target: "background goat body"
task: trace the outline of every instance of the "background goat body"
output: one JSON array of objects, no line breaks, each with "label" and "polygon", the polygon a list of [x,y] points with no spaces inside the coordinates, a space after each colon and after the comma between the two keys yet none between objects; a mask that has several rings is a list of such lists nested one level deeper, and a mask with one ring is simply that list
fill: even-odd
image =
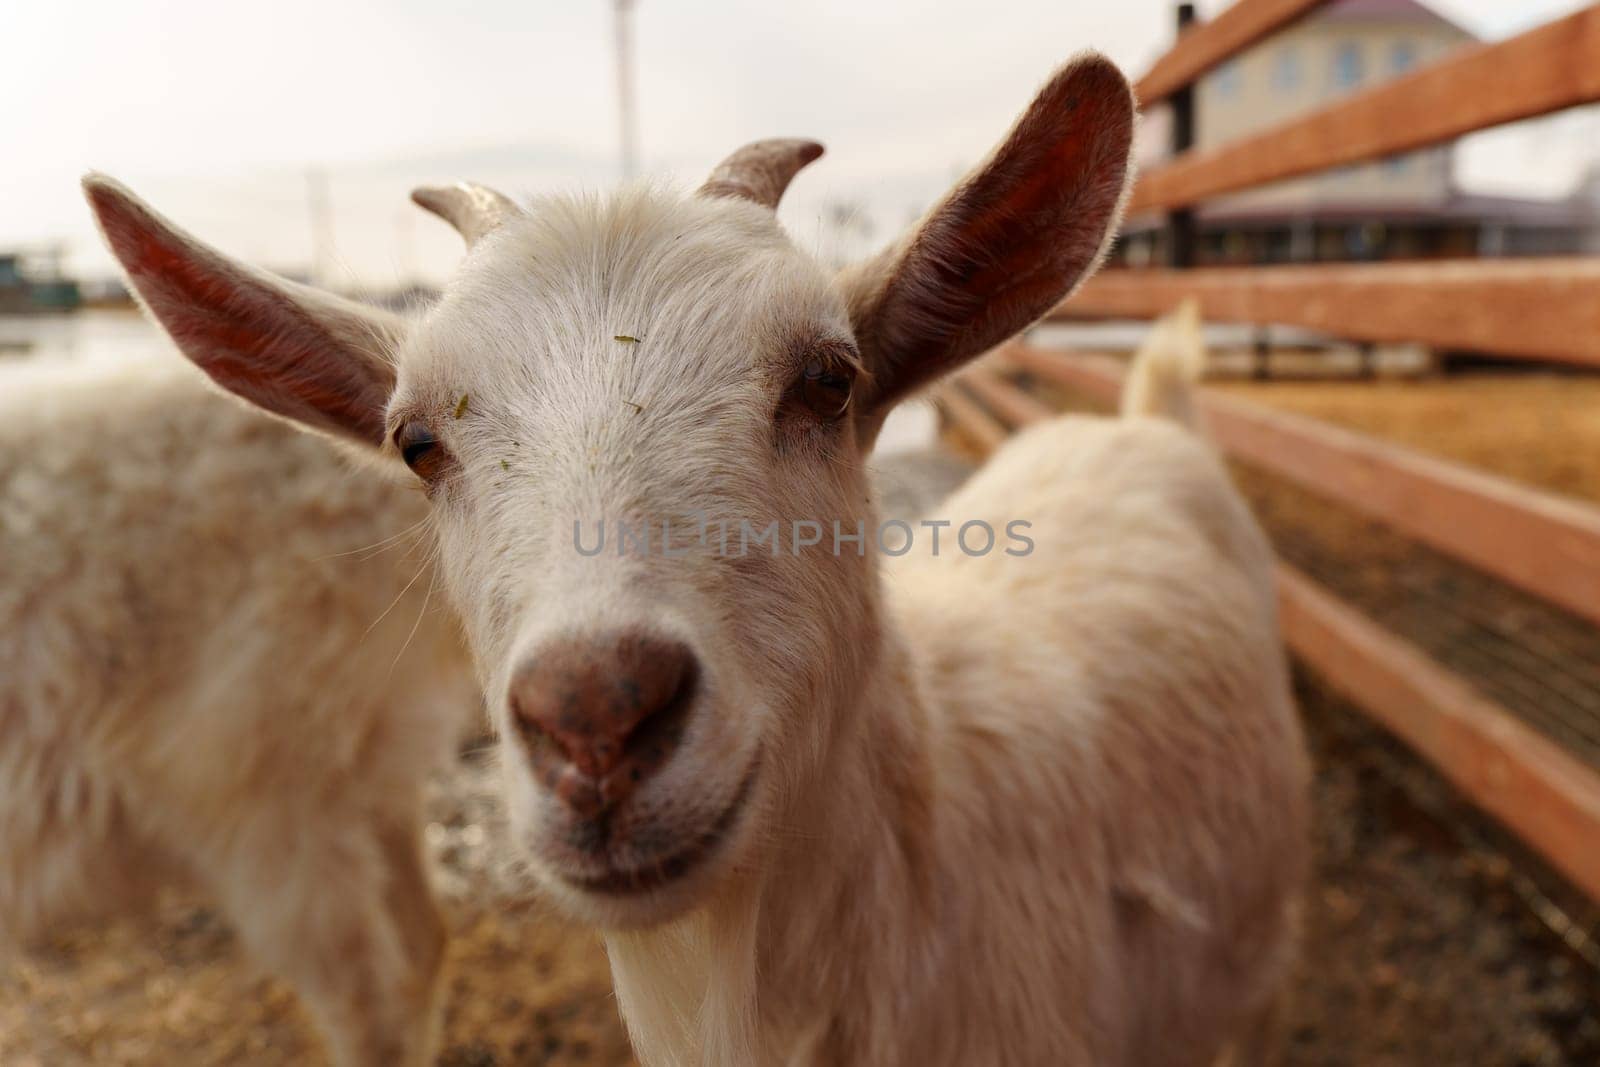
[{"label": "background goat body", "polygon": [[130,359],[114,368],[37,363],[7,368],[0,382],[0,524],[0,941],[29,939],[53,922],[127,908],[159,886],[186,881],[217,902],[260,959],[296,984],[345,1064],[423,1063],[445,935],[420,855],[422,787],[477,703],[452,619],[427,602],[432,572],[414,551],[427,511],[412,489],[348,463],[333,444],[220,396],[186,363],[170,357]]}]

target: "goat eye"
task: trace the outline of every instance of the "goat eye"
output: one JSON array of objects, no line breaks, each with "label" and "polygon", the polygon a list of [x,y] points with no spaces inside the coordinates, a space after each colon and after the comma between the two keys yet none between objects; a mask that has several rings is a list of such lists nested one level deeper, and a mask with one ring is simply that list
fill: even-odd
[{"label": "goat eye", "polygon": [[823,419],[837,419],[845,413],[850,401],[854,377],[853,370],[834,367],[814,358],[803,367],[800,385],[800,396],[807,408]]},{"label": "goat eye", "polygon": [[396,444],[406,465],[420,477],[427,479],[437,472],[443,450],[429,427],[421,421],[414,420],[404,423],[395,433]]}]

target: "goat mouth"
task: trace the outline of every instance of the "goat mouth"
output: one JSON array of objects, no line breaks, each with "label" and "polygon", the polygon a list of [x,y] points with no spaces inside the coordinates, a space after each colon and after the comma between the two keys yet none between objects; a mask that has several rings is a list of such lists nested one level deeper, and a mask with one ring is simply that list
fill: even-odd
[{"label": "goat mouth", "polygon": [[754,765],[739,786],[733,798],[711,824],[684,847],[664,857],[630,869],[613,869],[597,875],[566,875],[565,880],[578,889],[599,895],[618,896],[638,895],[665,887],[679,880],[701,864],[718,849],[734,826],[748,799],[756,774]]}]

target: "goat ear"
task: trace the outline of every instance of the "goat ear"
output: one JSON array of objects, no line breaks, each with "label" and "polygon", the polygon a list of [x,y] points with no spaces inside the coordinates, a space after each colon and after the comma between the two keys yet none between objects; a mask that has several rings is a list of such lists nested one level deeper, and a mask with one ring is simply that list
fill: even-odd
[{"label": "goat ear", "polygon": [[1052,77],[990,158],[965,177],[904,240],[841,276],[854,332],[873,381],[864,411],[879,417],[896,400],[1028,326],[1067,296],[1096,267],[1111,242],[1129,183],[1135,100],[1124,77],[1108,59],[1092,52],[1072,60]]},{"label": "goat ear", "polygon": [[107,241],[144,305],[186,356],[221,387],[266,410],[312,428],[375,447],[383,442],[385,408],[396,377],[390,354],[402,330],[402,320],[395,315],[280,279],[232,260],[177,228],[112,179],[94,174],[83,179],[84,192]]}]

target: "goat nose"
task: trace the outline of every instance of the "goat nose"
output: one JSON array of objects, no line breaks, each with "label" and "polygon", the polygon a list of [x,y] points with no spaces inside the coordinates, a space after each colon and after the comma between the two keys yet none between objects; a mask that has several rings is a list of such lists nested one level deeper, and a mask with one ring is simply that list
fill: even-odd
[{"label": "goat nose", "polygon": [[636,632],[627,632],[548,643],[524,660],[514,673],[509,692],[510,719],[524,741],[535,773],[546,786],[583,815],[594,815],[622,801],[634,788],[668,759],[681,736],[699,677],[698,660],[683,643]]}]

